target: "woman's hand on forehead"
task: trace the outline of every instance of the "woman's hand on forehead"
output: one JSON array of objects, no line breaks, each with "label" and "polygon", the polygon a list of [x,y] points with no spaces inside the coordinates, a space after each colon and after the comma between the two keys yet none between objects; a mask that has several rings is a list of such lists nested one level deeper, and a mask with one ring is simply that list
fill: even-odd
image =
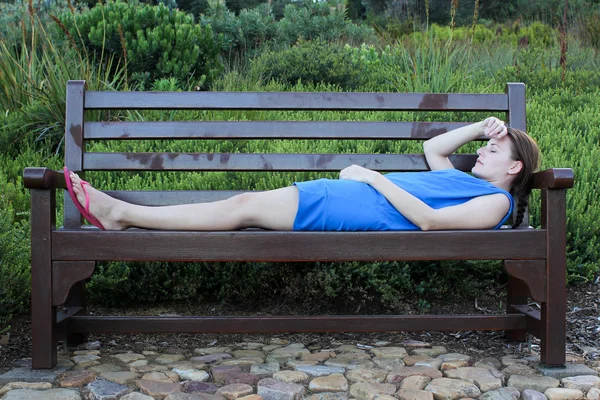
[{"label": "woman's hand on forehead", "polygon": [[504,121],[501,120],[495,117],[489,117],[483,121],[483,131],[486,136],[490,138],[500,139],[507,135],[507,129],[505,125]]}]

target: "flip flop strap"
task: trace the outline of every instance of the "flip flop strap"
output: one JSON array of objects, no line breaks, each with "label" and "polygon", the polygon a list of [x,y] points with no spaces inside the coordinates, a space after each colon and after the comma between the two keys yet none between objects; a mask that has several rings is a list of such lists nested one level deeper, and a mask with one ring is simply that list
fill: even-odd
[{"label": "flip flop strap", "polygon": [[89,183],[85,181],[81,181],[81,186],[85,196],[85,211],[90,215],[91,215],[89,211],[89,204],[90,202],[89,197],[85,188],[85,185],[89,185]]}]

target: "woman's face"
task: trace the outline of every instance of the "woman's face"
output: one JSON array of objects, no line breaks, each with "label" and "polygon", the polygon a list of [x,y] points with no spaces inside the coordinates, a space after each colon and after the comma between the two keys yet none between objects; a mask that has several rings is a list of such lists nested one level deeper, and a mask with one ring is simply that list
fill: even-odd
[{"label": "woman's face", "polygon": [[486,146],[480,148],[477,152],[478,156],[476,164],[471,170],[474,175],[482,179],[489,181],[494,181],[507,178],[508,175],[516,175],[521,169],[522,165],[520,161],[513,160],[512,155],[512,142],[508,135],[499,139],[493,138],[488,141]]}]

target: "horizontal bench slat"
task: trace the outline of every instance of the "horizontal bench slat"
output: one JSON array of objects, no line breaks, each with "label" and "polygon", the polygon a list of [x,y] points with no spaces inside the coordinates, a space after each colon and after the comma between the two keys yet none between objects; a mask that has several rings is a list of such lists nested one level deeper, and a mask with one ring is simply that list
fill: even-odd
[{"label": "horizontal bench slat", "polygon": [[150,317],[132,316],[128,317],[108,316],[73,316],[70,320],[69,328],[73,332],[104,333],[215,333],[219,332],[230,333],[306,332],[371,332],[394,331],[455,331],[478,330],[518,330],[526,328],[526,317],[522,315],[418,315],[396,316],[369,316],[365,315],[353,316],[273,316],[251,317],[234,316],[228,317]]},{"label": "horizontal bench slat", "polygon": [[[429,169],[424,155],[420,154],[278,154],[182,153],[83,153],[83,170],[118,170],[131,171],[135,170],[154,171],[338,171],[350,165],[355,164],[379,171],[425,171]],[[450,159],[456,168],[465,171],[469,171],[475,163],[477,156],[470,154],[451,155]]]},{"label": "horizontal bench slat", "polygon": [[508,111],[508,96],[504,94],[434,94],[412,93],[332,93],[310,92],[104,92],[86,91],[85,96],[85,109],[196,109],[217,110],[221,109],[238,110],[304,110],[373,111],[377,110],[398,111],[409,111],[413,110],[426,111]]},{"label": "horizontal bench slat", "polygon": [[73,230],[59,230],[52,233],[52,248],[54,261],[90,261],[94,260],[119,261],[384,261],[407,260],[462,260],[545,259],[546,230],[399,232],[288,232],[255,230],[227,232],[197,232],[132,230],[124,231],[101,231],[90,228]]},{"label": "horizontal bench slat", "polygon": [[227,199],[238,194],[244,193],[246,191],[206,190],[201,191],[189,190],[183,191],[103,191],[112,197],[131,203],[139,205],[154,206],[163,206],[185,204],[191,204],[209,202]]},{"label": "horizontal bench slat", "polygon": [[446,132],[470,124],[461,122],[456,123],[446,122],[326,122],[300,121],[204,121],[200,122],[176,121],[178,122],[86,122],[84,129],[84,138],[90,140],[115,139],[269,139],[412,139],[425,140]]}]

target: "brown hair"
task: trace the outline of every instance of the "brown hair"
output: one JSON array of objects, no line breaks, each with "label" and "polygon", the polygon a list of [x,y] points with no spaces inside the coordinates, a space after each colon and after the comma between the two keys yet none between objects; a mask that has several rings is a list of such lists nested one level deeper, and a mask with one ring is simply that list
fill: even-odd
[{"label": "brown hair", "polygon": [[539,167],[540,152],[537,143],[523,131],[509,127],[507,128],[509,137],[512,143],[512,158],[517,161],[521,161],[523,167],[512,183],[511,194],[517,203],[517,212],[514,224],[512,226],[513,229],[517,228],[523,221],[524,214],[528,204],[529,196],[531,192],[531,183],[533,174]]}]

